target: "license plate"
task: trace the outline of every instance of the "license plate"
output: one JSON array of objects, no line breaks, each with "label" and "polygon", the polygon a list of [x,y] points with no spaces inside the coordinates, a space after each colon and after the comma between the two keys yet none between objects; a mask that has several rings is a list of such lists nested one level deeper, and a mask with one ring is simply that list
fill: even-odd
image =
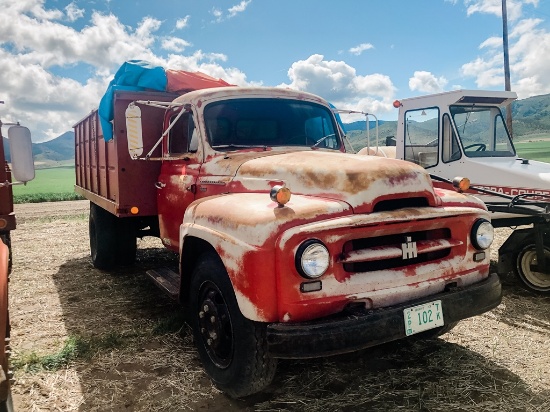
[{"label": "license plate", "polygon": [[442,305],[440,300],[439,300],[404,309],[404,318],[406,335],[408,336],[427,330],[442,326],[444,325]]}]

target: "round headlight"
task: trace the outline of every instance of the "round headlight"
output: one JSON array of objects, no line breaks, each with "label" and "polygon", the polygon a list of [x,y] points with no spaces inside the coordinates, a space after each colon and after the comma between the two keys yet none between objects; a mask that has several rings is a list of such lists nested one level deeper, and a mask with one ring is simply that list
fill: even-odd
[{"label": "round headlight", "polygon": [[478,219],[474,224],[472,228],[471,236],[474,247],[478,249],[483,250],[489,248],[493,241],[494,237],[494,230],[492,224],[488,221],[484,219]]},{"label": "round headlight", "polygon": [[308,240],[299,246],[296,256],[296,268],[301,275],[307,278],[317,278],[324,274],[328,268],[329,264],[329,253],[326,247],[318,240]]}]

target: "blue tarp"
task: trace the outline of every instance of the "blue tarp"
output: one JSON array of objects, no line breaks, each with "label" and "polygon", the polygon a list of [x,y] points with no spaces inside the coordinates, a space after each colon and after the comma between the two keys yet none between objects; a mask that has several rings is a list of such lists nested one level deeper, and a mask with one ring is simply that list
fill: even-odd
[{"label": "blue tarp", "polygon": [[164,68],[160,66],[155,66],[148,62],[139,60],[132,60],[124,63],[115,74],[114,78],[110,83],[105,94],[102,98],[98,109],[98,113],[105,141],[110,141],[113,137],[113,128],[112,121],[114,117],[114,109],[113,102],[114,92],[119,90],[132,91],[154,90],[161,91],[165,91],[167,84],[167,76]]}]

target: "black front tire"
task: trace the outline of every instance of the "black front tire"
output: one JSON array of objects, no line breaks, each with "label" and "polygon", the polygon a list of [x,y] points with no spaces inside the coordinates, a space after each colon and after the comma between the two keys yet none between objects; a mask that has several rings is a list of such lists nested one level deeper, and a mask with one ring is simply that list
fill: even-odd
[{"label": "black front tire", "polygon": [[205,370],[217,387],[233,398],[248,396],[261,391],[271,383],[276,372],[277,360],[270,356],[267,349],[266,332],[266,325],[246,319],[240,312],[233,288],[224,266],[216,253],[206,253],[201,256],[193,273],[190,288],[190,304],[191,324],[194,333],[195,343]]},{"label": "black front tire", "polygon": [[[550,273],[539,272],[537,269],[537,257],[536,246],[532,240],[525,243],[524,245],[516,255],[514,271],[517,276],[525,287],[529,290],[544,295],[550,295]],[[547,262],[550,262],[550,246],[544,244],[544,252]]]}]

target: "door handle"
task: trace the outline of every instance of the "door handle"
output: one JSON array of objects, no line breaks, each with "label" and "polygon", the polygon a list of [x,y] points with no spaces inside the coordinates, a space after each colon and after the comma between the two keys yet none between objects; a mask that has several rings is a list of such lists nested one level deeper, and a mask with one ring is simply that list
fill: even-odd
[{"label": "door handle", "polygon": [[155,186],[157,189],[161,189],[165,187],[166,185],[166,184],[161,182],[157,182],[156,181]]}]

